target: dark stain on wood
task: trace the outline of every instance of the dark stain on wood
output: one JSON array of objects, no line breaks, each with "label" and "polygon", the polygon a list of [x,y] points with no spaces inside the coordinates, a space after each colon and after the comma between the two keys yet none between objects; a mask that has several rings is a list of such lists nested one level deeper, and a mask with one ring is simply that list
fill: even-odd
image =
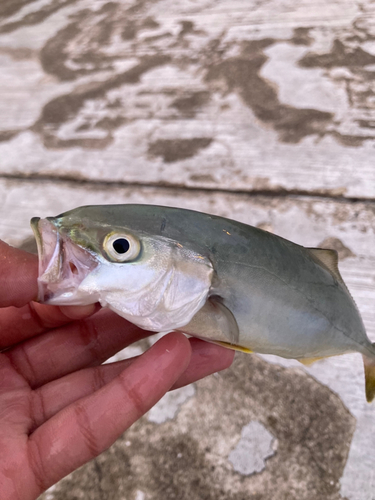
[{"label": "dark stain on wood", "polygon": [[189,118],[194,118],[198,110],[202,109],[210,100],[210,93],[207,91],[197,91],[195,92],[187,92],[182,96],[177,98],[172,102],[171,107],[175,108],[185,116]]},{"label": "dark stain on wood", "polygon": [[321,54],[309,53],[300,59],[299,64],[302,67],[310,68],[315,67],[327,68],[340,67],[361,67],[372,64],[375,64],[375,56],[365,51],[360,47],[350,47],[346,45],[340,40],[336,39],[333,44],[331,51],[326,53]]},{"label": "dark stain on wood", "polygon": [[3,142],[8,141],[20,133],[20,130],[3,130],[5,131],[0,131],[0,142]]},{"label": "dark stain on wood", "polygon": [[355,257],[355,254],[346,246],[343,243],[340,239],[333,237],[329,237],[325,239],[318,245],[319,248],[330,249],[337,251],[339,259],[339,261],[341,261],[349,257]]},{"label": "dark stain on wood", "polygon": [[[107,98],[108,91],[129,84],[139,83],[142,75],[152,69],[167,64],[180,68],[188,68],[191,63],[200,65],[203,77],[201,90],[194,91],[176,92],[177,97],[168,104],[171,120],[193,118],[209,103],[213,92],[236,92],[253,112],[258,120],[278,133],[280,141],[295,144],[311,134],[318,138],[329,134],[345,147],[359,147],[366,140],[372,140],[369,125],[358,119],[357,124],[369,132],[362,134],[345,134],[338,127],[333,112],[310,108],[297,108],[280,101],[276,85],[262,76],[261,70],[268,60],[265,49],[280,42],[309,46],[313,40],[310,27],[296,27],[290,40],[269,38],[238,42],[240,56],[226,58],[221,39],[208,39],[205,48],[199,54],[187,56],[185,50],[194,36],[202,37],[205,33],[196,29],[194,23],[188,19],[181,19],[181,30],[175,34],[164,32],[144,38],[139,44],[150,54],[146,56],[138,56],[138,35],[141,30],[157,30],[161,25],[151,16],[147,16],[145,8],[149,3],[145,0],[126,7],[115,2],[107,2],[97,12],[86,9],[76,12],[67,25],[50,38],[40,52],[40,58],[44,71],[56,77],[61,81],[69,81],[106,71],[113,72],[105,81],[94,81],[52,100],[44,106],[40,117],[31,129],[41,135],[45,146],[49,148],[80,146],[95,149],[107,147],[112,141],[112,131],[128,122],[125,107],[117,98],[118,108],[114,113],[109,113],[109,108],[113,109],[112,100]],[[330,51],[322,54],[309,53],[300,59],[299,66],[306,68],[319,67],[329,69],[342,66],[363,72],[362,77],[370,79],[373,75],[364,70],[364,66],[375,63],[375,57],[361,48],[342,40],[336,39]],[[190,148],[182,137],[178,151],[173,146],[150,145],[149,155],[162,156],[167,163],[192,156],[192,152],[208,146],[201,142],[193,142]],[[137,57],[139,62],[132,68],[119,74],[113,74],[116,64],[123,56],[109,54],[102,48],[111,44],[116,33],[128,44],[127,57]],[[78,117],[87,100],[99,99],[108,116],[99,118],[82,113],[75,132],[72,124],[72,137],[63,140],[58,134],[60,127]],[[366,107],[373,96],[372,88],[353,91],[352,83],[347,81],[347,92],[352,106]],[[70,0],[51,0],[50,4],[36,12],[41,19],[67,4]],[[98,133],[93,133],[91,137],[83,137],[81,132],[95,130],[107,132],[98,140]],[[9,9],[13,11],[25,3],[20,0]],[[164,46],[158,46],[159,41],[166,38],[172,39]],[[13,131],[5,131],[2,138],[13,137]],[[73,50],[70,45],[72,40],[76,40]],[[141,101],[135,108],[145,106]],[[25,16],[22,24],[29,24]],[[150,108],[149,117],[154,112]],[[144,11],[144,18],[139,14]]]},{"label": "dark stain on wood", "polygon": [[95,122],[87,127],[97,127],[108,131],[108,135],[102,139],[92,138],[62,139],[58,137],[57,131],[62,124],[67,122],[75,117],[88,99],[105,98],[106,92],[125,84],[137,83],[140,79],[141,75],[153,68],[166,64],[171,59],[167,56],[162,55],[153,57],[144,57],[139,64],[132,68],[103,82],[93,82],[85,88],[82,88],[65,95],[57,97],[49,102],[44,106],[40,117],[31,129],[40,134],[46,147],[51,148],[70,147],[78,145],[84,147],[101,148],[106,147],[111,143],[112,139],[110,131],[118,127],[124,123],[124,118],[120,115],[113,118],[93,118]]},{"label": "dark stain on wood", "polygon": [[0,54],[5,54],[11,57],[13,60],[18,61],[30,59],[38,57],[37,56],[37,51],[26,47],[13,48],[9,47],[0,47]]},{"label": "dark stain on wood", "polygon": [[159,139],[149,144],[148,152],[151,157],[156,157],[161,156],[166,163],[171,163],[195,156],[200,150],[208,147],[211,143],[213,139],[208,137],[195,137],[197,138],[183,139]]},{"label": "dark stain on wood", "polygon": [[[59,10],[69,5],[76,3],[76,0],[52,0],[50,3],[38,8],[36,11],[27,13],[21,18],[19,20],[3,24],[0,28],[0,33],[9,33],[27,25],[35,25],[40,23]],[[36,0],[6,0],[1,2],[0,7],[0,16],[9,17],[17,13],[25,6],[31,4],[36,3]]]},{"label": "dark stain on wood", "polygon": [[9,17],[14,15],[18,12],[23,8],[28,5],[36,2],[36,0],[3,0],[0,4],[0,17],[5,17],[3,18]]},{"label": "dark stain on wood", "polygon": [[303,45],[307,46],[311,45],[314,40],[310,35],[311,28],[307,27],[298,27],[300,28],[295,28],[294,31],[292,38],[291,37],[290,42],[296,45]]},{"label": "dark stain on wood", "polygon": [[303,138],[309,135],[322,133],[328,124],[332,122],[334,114],[310,108],[300,109],[280,103],[277,92],[274,86],[260,75],[260,70],[268,59],[262,49],[276,42],[270,39],[266,39],[244,44],[243,57],[230,58],[208,68],[206,79],[209,83],[219,80],[224,80],[227,86],[228,91],[235,91],[239,93],[246,105],[250,107],[258,119],[267,124],[271,125],[279,134],[280,139],[285,142],[297,143]]},{"label": "dark stain on wood", "polygon": [[149,30],[157,29],[159,27],[159,23],[152,17],[148,17],[142,21],[131,19],[126,23],[121,33],[122,39],[125,40],[131,40],[135,39],[139,32],[146,29]]}]

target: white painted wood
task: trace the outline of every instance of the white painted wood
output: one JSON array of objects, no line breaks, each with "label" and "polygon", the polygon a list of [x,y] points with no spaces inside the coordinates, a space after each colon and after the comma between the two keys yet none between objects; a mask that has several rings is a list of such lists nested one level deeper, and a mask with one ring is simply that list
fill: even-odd
[{"label": "white painted wood", "polygon": [[[140,4],[124,0],[109,7],[101,0],[79,0],[75,2],[40,0],[0,19],[0,174],[59,176],[134,183],[165,184],[247,191],[253,190],[312,192],[344,197],[375,198],[375,172],[373,161],[375,129],[373,72],[375,60],[373,3],[368,1],[357,4],[347,0],[323,1],[234,1],[203,2],[162,0]],[[27,15],[37,14],[35,23],[28,21]]]}]

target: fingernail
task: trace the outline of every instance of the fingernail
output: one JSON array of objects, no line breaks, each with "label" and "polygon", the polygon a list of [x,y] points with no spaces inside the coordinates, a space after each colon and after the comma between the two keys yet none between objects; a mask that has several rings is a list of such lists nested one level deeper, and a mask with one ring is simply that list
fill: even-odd
[{"label": "fingernail", "polygon": [[75,319],[81,319],[89,316],[93,314],[100,308],[99,304],[88,304],[90,305],[80,306],[60,306],[60,309],[63,314],[67,317],[74,320]]}]

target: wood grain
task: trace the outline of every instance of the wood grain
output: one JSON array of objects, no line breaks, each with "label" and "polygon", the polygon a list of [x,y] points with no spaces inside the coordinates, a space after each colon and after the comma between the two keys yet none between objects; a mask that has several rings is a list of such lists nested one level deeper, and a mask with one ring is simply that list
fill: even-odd
[{"label": "wood grain", "polygon": [[0,111],[3,118],[0,127],[0,173],[8,175],[77,178],[128,183],[166,184],[252,192],[284,192],[367,199],[375,199],[375,173],[372,160],[375,124],[374,106],[375,30],[372,2],[355,3],[344,0],[329,2],[256,1],[172,1],[113,2],[78,0],[19,1],[3,5],[0,22]]}]

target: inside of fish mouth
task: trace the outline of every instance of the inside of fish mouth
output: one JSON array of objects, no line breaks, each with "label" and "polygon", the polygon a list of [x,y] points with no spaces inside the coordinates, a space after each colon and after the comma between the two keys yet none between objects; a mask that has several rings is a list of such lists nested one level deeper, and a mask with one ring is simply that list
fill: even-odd
[{"label": "inside of fish mouth", "polygon": [[77,266],[71,261],[69,261],[68,264],[70,269],[73,274],[78,275],[79,273]]}]

